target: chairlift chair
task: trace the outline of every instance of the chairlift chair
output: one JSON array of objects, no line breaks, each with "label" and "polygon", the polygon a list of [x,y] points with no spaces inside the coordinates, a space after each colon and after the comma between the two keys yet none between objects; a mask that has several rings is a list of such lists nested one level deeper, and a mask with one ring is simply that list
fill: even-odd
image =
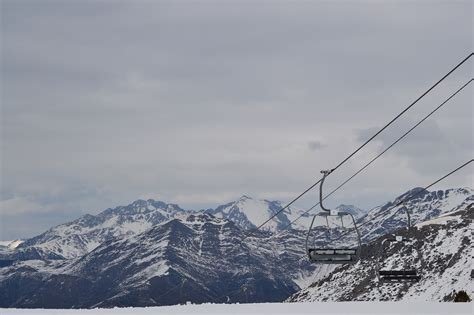
[{"label": "chairlift chair", "polygon": [[[358,261],[359,259],[361,244],[361,238],[355,219],[352,214],[347,212],[327,209],[323,206],[322,187],[326,176],[329,175],[330,171],[320,171],[323,175],[320,185],[320,206],[323,211],[314,215],[306,238],[306,251],[310,261],[314,263],[323,264],[352,264]],[[327,229],[330,229],[328,218],[333,217],[340,218],[342,227],[345,230],[343,217],[350,217],[352,223],[357,236],[357,247],[336,247],[327,245],[325,246],[310,246],[309,242],[310,236],[312,233],[314,224],[317,217],[325,218],[327,225]]]},{"label": "chairlift chair", "polygon": [[[399,269],[395,269],[394,267],[386,268],[381,267],[381,261],[386,260],[386,255],[389,246],[386,246],[386,244],[400,244],[404,247],[410,247],[414,249],[414,246],[410,245],[411,239],[407,237],[396,235],[392,235],[382,241],[379,250],[379,255],[380,259],[377,260],[377,274],[379,282],[416,282],[420,280],[421,276],[414,266],[406,268],[404,264],[408,261],[406,259],[402,259],[401,262],[403,268]],[[407,230],[410,231],[411,227],[410,216],[408,211],[405,207],[405,211],[407,215]]]}]

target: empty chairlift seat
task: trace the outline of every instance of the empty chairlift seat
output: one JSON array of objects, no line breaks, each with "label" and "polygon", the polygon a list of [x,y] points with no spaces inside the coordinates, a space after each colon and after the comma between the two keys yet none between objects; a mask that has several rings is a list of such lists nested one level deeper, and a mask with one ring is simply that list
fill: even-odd
[{"label": "empty chairlift seat", "polygon": [[[346,212],[331,211],[330,213],[322,212],[315,215],[313,219],[306,238],[306,249],[309,260],[314,263],[325,264],[351,264],[357,262],[359,259],[361,243],[360,236],[354,218],[350,213]],[[343,217],[347,217],[351,219],[352,226],[350,229],[344,228],[343,231],[355,238],[357,243],[355,247],[338,247],[340,243],[339,244],[335,243],[338,239],[334,240],[334,239],[325,240],[320,229],[315,228],[315,217],[321,217],[327,221],[329,217],[338,217],[343,223]],[[327,231],[332,230],[328,224],[323,228]]]},{"label": "empty chairlift seat", "polygon": [[380,256],[381,260],[378,265],[378,278],[380,282],[415,282],[420,281],[421,277],[419,273],[413,266],[413,261],[409,262],[409,257],[403,257],[398,263],[400,267],[395,270],[396,266],[392,266],[389,268],[381,266],[381,262],[387,258],[388,247],[384,244],[397,243],[401,244],[401,248],[406,247],[414,247],[409,245],[410,239],[400,236],[393,236],[388,238],[381,242],[380,249]]},{"label": "empty chairlift seat", "polygon": [[311,261],[316,263],[331,264],[336,264],[355,263],[358,259],[358,249],[346,248],[341,248],[337,249],[337,248],[332,249],[324,248],[308,248],[308,255]]}]

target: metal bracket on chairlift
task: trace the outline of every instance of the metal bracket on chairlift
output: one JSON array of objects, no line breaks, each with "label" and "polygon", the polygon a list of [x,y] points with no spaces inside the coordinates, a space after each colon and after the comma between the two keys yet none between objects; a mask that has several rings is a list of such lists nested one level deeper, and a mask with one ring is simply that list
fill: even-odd
[{"label": "metal bracket on chairlift", "polygon": [[325,208],[323,204],[323,199],[322,192],[323,186],[325,179],[332,171],[333,170],[321,170],[321,172],[323,175],[323,176],[320,183],[319,196],[320,201],[319,204],[322,210],[332,215],[332,210]]},{"label": "metal bracket on chairlift", "polygon": [[403,240],[403,236],[397,236],[399,235],[395,236],[395,241],[398,242],[402,242]]}]

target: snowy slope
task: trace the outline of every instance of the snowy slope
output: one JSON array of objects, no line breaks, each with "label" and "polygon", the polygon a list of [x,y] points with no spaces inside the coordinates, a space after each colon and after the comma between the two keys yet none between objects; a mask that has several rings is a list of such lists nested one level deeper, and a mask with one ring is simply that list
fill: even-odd
[{"label": "snowy slope", "polygon": [[[414,188],[382,206],[374,209],[368,213],[366,217],[360,220],[364,222],[370,222],[361,229],[363,242],[367,242],[390,232],[396,229],[407,225],[407,218],[405,210],[409,210],[412,225],[421,222],[437,217],[445,213],[456,211],[458,209],[464,209],[474,202],[474,190],[470,188],[456,188],[444,190],[430,191],[425,191],[421,188]],[[379,215],[386,211],[400,201],[405,199],[408,196],[416,196],[405,203],[382,215]]]},{"label": "snowy slope", "polygon": [[450,315],[455,314],[460,315],[467,314],[472,314],[472,303],[426,303],[418,302],[414,303],[406,302],[402,303],[398,302],[357,302],[335,303],[328,302],[322,303],[310,303],[275,303],[241,304],[218,304],[182,305],[158,307],[136,308],[123,308],[80,310],[67,310],[63,309],[59,310],[31,309],[1,309],[2,315],[102,315],[118,314],[120,315],[165,314],[175,315],[184,314],[198,314],[202,315],[215,314],[253,315],[262,314],[290,314],[294,315],[303,314],[405,314],[445,314]]},{"label": "snowy slope", "polygon": [[[356,300],[365,301],[389,300],[418,301],[448,301],[453,299],[453,292],[463,290],[472,296],[472,238],[474,209],[471,205],[462,210],[418,224],[415,230],[408,233],[405,229],[397,234],[408,236],[414,240],[413,247],[406,246],[400,247],[395,244],[387,249],[385,254],[387,259],[381,260],[379,251],[380,243],[385,237],[381,237],[374,242],[363,247],[362,260],[355,265],[339,267],[320,280],[315,282],[305,289],[292,296],[288,301],[352,301]],[[416,268],[421,273],[422,279],[419,283],[395,284],[379,283],[376,276],[376,261],[381,262],[382,266],[400,267],[405,264]]]}]

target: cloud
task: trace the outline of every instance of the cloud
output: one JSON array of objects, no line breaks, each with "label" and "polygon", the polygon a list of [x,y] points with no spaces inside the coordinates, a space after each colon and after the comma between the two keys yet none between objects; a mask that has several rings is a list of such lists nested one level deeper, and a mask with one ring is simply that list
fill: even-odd
[{"label": "cloud", "polygon": [[308,148],[312,151],[316,151],[321,149],[325,147],[326,145],[319,141],[309,141],[308,144]]},{"label": "cloud", "polygon": [[[412,170],[421,174],[426,175],[433,174],[433,171],[444,165],[454,165],[452,161],[459,160],[463,160],[468,161],[474,152],[473,141],[473,135],[464,133],[453,132],[450,128],[442,128],[439,123],[432,119],[428,119],[403,139],[387,153],[397,156],[401,160],[405,160]],[[380,150],[387,148],[403,134],[418,122],[406,119],[399,123],[393,132],[383,134],[375,140],[381,144]],[[379,127],[358,130],[358,140],[363,141],[380,129]]]},{"label": "cloud", "polygon": [[29,214],[33,213],[38,214],[50,211],[53,209],[49,209],[41,205],[31,201],[23,198],[16,197],[11,199],[1,200],[0,203],[0,213],[4,216],[14,215]]},{"label": "cloud", "polygon": [[[128,203],[144,195],[157,196],[186,208],[203,208],[226,202],[245,194],[289,200],[319,178],[319,170],[330,168],[361,144],[360,131],[379,126],[388,121],[471,50],[472,20],[469,2],[439,2],[433,5],[385,3],[282,2],[258,5],[237,1],[222,5],[217,2],[183,3],[171,1],[147,2],[81,2],[66,4],[56,1],[25,1],[2,1],[2,55],[1,160],[2,201],[23,203],[23,216],[2,216],[4,235],[18,235],[17,231],[41,232],[44,228],[87,212],[96,213],[108,207]],[[472,99],[465,93],[456,98],[456,110],[445,110],[434,118],[440,133],[420,134],[377,163],[327,202],[352,203],[362,207],[392,196],[393,192],[419,185],[470,154],[462,148],[472,148]],[[406,116],[413,120],[471,75],[469,66],[460,69]],[[362,150],[328,179],[328,189],[342,181],[390,140],[382,137]],[[440,147],[433,151],[437,141],[454,154],[450,158]],[[300,202],[304,206],[314,203],[314,194]],[[458,177],[453,184],[465,185],[468,180]]]}]

